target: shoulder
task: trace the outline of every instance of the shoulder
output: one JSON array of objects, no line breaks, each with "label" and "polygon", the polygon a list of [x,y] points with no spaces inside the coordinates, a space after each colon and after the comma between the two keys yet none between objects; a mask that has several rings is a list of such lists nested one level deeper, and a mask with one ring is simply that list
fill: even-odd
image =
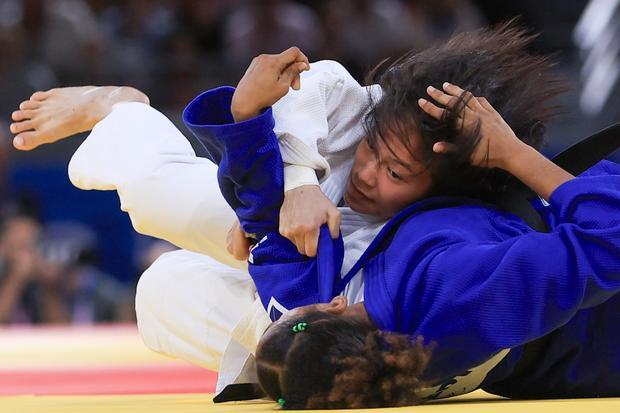
[{"label": "shoulder", "polygon": [[444,240],[444,243],[465,242],[488,242],[501,241],[505,239],[532,231],[526,223],[514,215],[501,210],[494,206],[473,200],[454,198],[438,198],[425,208],[412,209],[403,211],[402,221],[395,232],[393,243],[398,244],[407,240],[409,245],[415,245],[419,242],[432,240],[435,246],[439,240]]},{"label": "shoulder", "polygon": [[349,93],[359,94],[364,97],[368,97],[369,91],[375,99],[381,97],[381,90],[379,85],[362,86],[349,72],[341,63],[331,60],[322,60],[311,63],[310,70],[302,73],[301,76],[303,89],[303,82],[314,83],[320,88],[324,89],[329,92],[333,92],[339,90],[345,93]]},{"label": "shoulder", "polygon": [[348,78],[353,79],[353,78],[346,68],[340,63],[336,61],[330,60],[319,60],[321,61],[312,62],[310,65],[310,70],[302,73],[301,77],[309,77],[321,75],[329,75],[341,78]]}]

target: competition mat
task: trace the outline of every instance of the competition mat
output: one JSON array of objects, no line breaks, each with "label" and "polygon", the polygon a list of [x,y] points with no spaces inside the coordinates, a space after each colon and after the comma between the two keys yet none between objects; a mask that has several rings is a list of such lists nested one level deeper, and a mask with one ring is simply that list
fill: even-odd
[{"label": "competition mat", "polygon": [[[83,413],[116,412],[120,413],[201,412],[271,412],[277,409],[275,403],[267,401],[213,404],[211,393],[215,388],[216,373],[156,354],[143,345],[134,325],[87,327],[47,327],[39,328],[13,327],[0,329],[0,413],[58,412]],[[495,412],[552,413],[594,412],[601,413],[620,413],[620,398],[567,400],[511,401],[479,391],[471,394],[422,406],[392,409],[381,409],[382,412],[475,413]],[[378,412],[369,409],[358,412]]]}]

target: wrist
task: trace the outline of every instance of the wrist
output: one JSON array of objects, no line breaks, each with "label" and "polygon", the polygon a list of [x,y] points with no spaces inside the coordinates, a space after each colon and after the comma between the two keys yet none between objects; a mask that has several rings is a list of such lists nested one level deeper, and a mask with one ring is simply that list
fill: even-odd
[{"label": "wrist", "polygon": [[285,192],[306,185],[320,186],[314,169],[306,166],[289,164],[285,164],[284,169],[284,188]]},{"label": "wrist", "polygon": [[248,120],[257,116],[260,114],[261,108],[259,108],[254,105],[245,105],[239,102],[243,100],[247,101],[249,99],[241,99],[237,97],[236,93],[232,96],[231,107],[231,113],[236,124],[237,123]]},{"label": "wrist", "polygon": [[497,167],[514,175],[514,171],[523,165],[528,163],[532,156],[540,156],[540,153],[534,148],[519,140],[517,140],[504,150],[505,156],[498,160]]},{"label": "wrist", "polygon": [[261,110],[243,109],[231,108],[231,112],[234,122],[237,123],[245,121],[253,118],[259,115]]}]

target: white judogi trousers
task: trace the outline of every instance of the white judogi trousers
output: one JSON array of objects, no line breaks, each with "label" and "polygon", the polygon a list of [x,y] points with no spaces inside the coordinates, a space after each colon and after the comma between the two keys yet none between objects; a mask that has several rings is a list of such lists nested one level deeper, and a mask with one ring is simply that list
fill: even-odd
[{"label": "white judogi trousers", "polygon": [[226,235],[236,217],[222,197],[216,179],[217,167],[207,159],[197,157],[188,141],[165,116],[148,106],[137,103],[117,104],[112,113],[99,123],[74,154],[69,165],[69,175],[73,184],[82,189],[117,190],[122,210],[128,213],[134,227],[138,232],[172,242],[183,249],[163,254],[141,277],[137,287],[136,310],[139,330],[145,344],[152,350],[217,371],[234,329],[245,315],[257,311],[255,286],[247,271],[247,263],[235,260],[226,252]]}]

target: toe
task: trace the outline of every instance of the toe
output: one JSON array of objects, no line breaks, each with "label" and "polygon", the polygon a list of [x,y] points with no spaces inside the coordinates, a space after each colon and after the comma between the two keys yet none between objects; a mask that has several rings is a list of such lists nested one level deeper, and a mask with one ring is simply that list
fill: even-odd
[{"label": "toe", "polygon": [[37,91],[31,96],[31,100],[40,101],[45,100],[48,96],[48,92]]},{"label": "toe", "polygon": [[41,144],[36,137],[38,137],[37,132],[32,131],[21,133],[15,136],[13,140],[13,144],[15,148],[19,150],[23,150],[27,151],[35,148]]},{"label": "toe", "polygon": [[25,121],[17,122],[11,124],[10,127],[10,131],[14,134],[18,134],[25,131],[34,129],[34,125],[32,121],[28,120]]},{"label": "toe", "polygon": [[18,122],[32,118],[34,113],[32,110],[17,110],[19,111],[14,111],[11,116],[12,120],[16,122]]},{"label": "toe", "polygon": [[19,109],[24,110],[29,110],[36,109],[40,107],[40,101],[28,100],[23,102],[19,105]]}]

